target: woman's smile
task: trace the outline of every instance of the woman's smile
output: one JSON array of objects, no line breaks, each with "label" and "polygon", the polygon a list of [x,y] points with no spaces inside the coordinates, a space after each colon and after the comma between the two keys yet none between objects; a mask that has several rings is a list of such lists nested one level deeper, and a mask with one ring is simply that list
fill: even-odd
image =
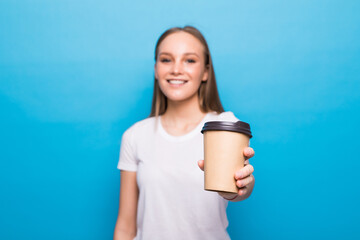
[{"label": "woman's smile", "polygon": [[167,82],[171,84],[170,85],[176,86],[180,86],[185,84],[189,81],[185,80],[179,79],[168,79]]}]

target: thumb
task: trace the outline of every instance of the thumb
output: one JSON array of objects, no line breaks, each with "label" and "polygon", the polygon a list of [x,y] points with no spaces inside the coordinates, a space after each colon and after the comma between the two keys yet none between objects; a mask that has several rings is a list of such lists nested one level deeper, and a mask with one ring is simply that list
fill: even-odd
[{"label": "thumb", "polygon": [[199,160],[198,163],[199,168],[204,171],[204,160]]}]

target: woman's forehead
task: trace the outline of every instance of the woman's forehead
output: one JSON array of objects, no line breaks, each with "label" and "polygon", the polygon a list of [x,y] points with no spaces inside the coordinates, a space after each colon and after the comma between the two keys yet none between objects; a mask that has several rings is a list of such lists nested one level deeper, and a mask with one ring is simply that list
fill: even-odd
[{"label": "woman's forehead", "polygon": [[200,53],[204,51],[204,47],[202,43],[197,38],[190,34],[185,32],[177,32],[169,35],[160,43],[159,48],[159,54],[163,52],[170,53],[183,53],[181,54],[190,53]]}]

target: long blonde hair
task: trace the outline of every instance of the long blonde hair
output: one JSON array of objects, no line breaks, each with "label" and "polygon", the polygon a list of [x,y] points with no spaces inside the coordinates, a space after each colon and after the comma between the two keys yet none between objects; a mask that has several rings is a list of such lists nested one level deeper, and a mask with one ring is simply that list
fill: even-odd
[{"label": "long blonde hair", "polygon": [[[204,47],[205,61],[205,66],[207,66],[209,72],[207,81],[203,81],[200,86],[198,91],[199,97],[199,103],[201,111],[206,112],[214,111],[219,113],[224,112],[224,110],[220,100],[217,88],[215,75],[212,61],[209,49],[206,41],[204,37],[199,30],[191,26],[186,26],[182,28],[178,27],[171,28],[167,30],[161,35],[156,44],[155,53],[155,62],[157,61],[159,46],[164,39],[168,36],[173,33],[180,32],[185,32],[190,34],[195,37],[201,42]],[[167,108],[167,97],[162,93],[157,80],[154,76],[154,89],[150,117],[157,116],[164,114]]]}]

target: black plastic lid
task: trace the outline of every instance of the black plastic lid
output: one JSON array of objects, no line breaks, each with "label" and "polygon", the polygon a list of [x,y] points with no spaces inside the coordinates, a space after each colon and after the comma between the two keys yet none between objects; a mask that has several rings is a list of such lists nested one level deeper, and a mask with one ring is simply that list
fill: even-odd
[{"label": "black plastic lid", "polygon": [[252,138],[251,129],[250,131],[250,126],[248,123],[240,121],[235,122],[223,121],[211,121],[205,123],[201,131],[201,133],[204,133],[206,131],[229,131],[242,133],[247,135],[251,138]]}]

